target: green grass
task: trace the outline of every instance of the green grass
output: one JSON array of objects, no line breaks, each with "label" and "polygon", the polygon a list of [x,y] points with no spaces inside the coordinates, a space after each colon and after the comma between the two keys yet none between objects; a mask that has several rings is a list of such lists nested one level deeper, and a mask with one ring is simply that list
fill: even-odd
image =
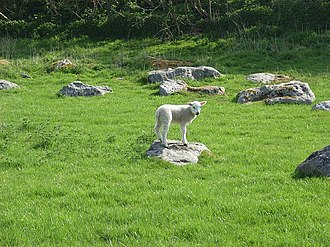
[{"label": "green grass", "polygon": [[[252,72],[281,72],[308,83],[316,95],[316,103],[329,99],[329,47],[326,43],[318,47],[300,46],[296,48],[289,42],[241,43],[236,40],[213,40],[192,38],[174,42],[162,43],[156,40],[147,40],[91,42],[84,40],[60,41],[4,40],[0,44],[0,59],[10,59],[11,65],[0,65],[0,78],[17,83],[22,88],[0,92],[0,246],[238,246],[330,246],[329,180],[324,178],[295,179],[293,170],[312,152],[329,144],[330,116],[328,112],[312,111],[310,105],[280,105],[268,106],[262,103],[242,105],[232,101],[239,91],[256,85],[245,80],[245,75]],[[202,155],[198,164],[179,167],[144,155],[155,136],[153,131],[155,110],[163,103],[181,104],[192,100],[208,100],[201,114],[188,128],[188,140],[205,143],[212,153]],[[227,75],[217,80],[206,80],[200,83],[226,87],[226,96],[209,96],[187,93],[163,97],[157,96],[157,85],[146,85],[147,71],[151,69],[144,59],[148,55],[192,61],[196,65],[211,65]],[[61,88],[76,79],[94,85],[108,85],[115,91],[102,97],[82,98],[68,98],[55,96]],[[76,64],[75,68],[61,72],[49,72],[51,62],[67,57]],[[169,139],[178,139],[180,135],[178,126],[171,126]],[[20,72],[29,73],[34,79],[20,78]],[[269,45],[277,45],[275,51],[269,51]]]}]

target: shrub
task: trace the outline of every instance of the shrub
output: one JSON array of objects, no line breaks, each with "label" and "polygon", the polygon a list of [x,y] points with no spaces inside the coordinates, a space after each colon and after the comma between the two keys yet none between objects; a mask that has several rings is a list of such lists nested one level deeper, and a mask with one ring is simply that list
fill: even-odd
[{"label": "shrub", "polygon": [[28,36],[29,31],[30,27],[30,23],[29,23],[24,20],[16,20],[10,21],[4,20],[0,20],[0,35],[3,36],[19,37],[23,37]]},{"label": "shrub", "polygon": [[33,33],[34,36],[37,37],[42,37],[47,38],[54,37],[59,32],[60,26],[54,23],[50,22],[45,22],[37,27]]}]

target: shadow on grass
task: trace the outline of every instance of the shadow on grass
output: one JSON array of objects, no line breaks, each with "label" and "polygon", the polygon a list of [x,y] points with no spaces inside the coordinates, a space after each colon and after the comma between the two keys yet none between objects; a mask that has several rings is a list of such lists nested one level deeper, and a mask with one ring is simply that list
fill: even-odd
[{"label": "shadow on grass", "polygon": [[144,85],[148,85],[152,83],[149,83],[147,78],[144,78],[142,77],[135,81],[136,83],[142,86]]},{"label": "shadow on grass", "polygon": [[311,174],[305,174],[301,173],[294,171],[296,172],[293,172],[291,176],[292,178],[297,180],[306,179],[318,178],[319,179],[330,179],[330,177],[323,174],[317,173],[315,172]]}]

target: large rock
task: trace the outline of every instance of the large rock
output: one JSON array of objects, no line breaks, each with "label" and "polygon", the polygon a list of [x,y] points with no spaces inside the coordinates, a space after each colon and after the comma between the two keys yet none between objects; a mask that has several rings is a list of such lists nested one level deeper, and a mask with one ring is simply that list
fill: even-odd
[{"label": "large rock", "polygon": [[329,177],[330,175],[330,145],[329,145],[324,148],[320,150],[314,152],[303,162],[296,168],[295,172],[298,177],[305,177],[320,176],[324,176]]},{"label": "large rock", "polygon": [[204,150],[205,151],[210,152],[210,151],[205,145],[201,143],[193,142],[189,143],[188,146],[183,145],[181,141],[172,140],[168,141],[168,148],[165,148],[159,140],[155,140],[151,145],[146,154],[148,157],[155,156],[161,159],[172,163],[178,165],[195,164],[198,162],[198,158]]},{"label": "large rock", "polygon": [[174,69],[160,70],[150,71],[148,74],[148,81],[151,83],[162,83],[167,80],[169,79],[173,79],[176,77],[187,78],[195,80],[200,80],[206,78],[217,78],[221,76],[220,72],[215,69],[211,67],[205,66],[201,66],[199,67],[178,67]]},{"label": "large rock", "polygon": [[59,95],[70,96],[68,97],[87,96],[99,96],[112,92],[111,88],[107,86],[91,86],[87,84],[85,84],[79,81],[75,81],[62,88],[58,93]]},{"label": "large rock", "polygon": [[241,92],[237,95],[237,103],[245,103],[257,101],[264,100],[266,104],[287,103],[307,104],[311,104],[315,100],[315,96],[308,84],[298,81],[289,81],[291,82],[274,85],[266,85],[262,87],[258,88],[252,88],[245,90]]},{"label": "large rock", "polygon": [[280,82],[289,81],[290,79],[290,77],[284,75],[268,73],[254,73],[256,74],[251,74],[246,77],[247,80],[258,83],[271,84],[276,82]]},{"label": "large rock", "polygon": [[[176,78],[187,78],[191,79],[198,80],[205,78],[216,78],[222,75],[218,71],[211,67],[203,66],[199,67],[178,67],[174,69],[167,69],[151,71],[148,74],[148,82],[153,83],[160,83],[160,90],[159,88],[160,95],[166,96],[177,92],[185,90],[187,88],[187,84],[183,81]],[[204,92],[212,92],[215,88],[211,89],[204,90]],[[220,92],[220,90],[217,91]]]},{"label": "large rock", "polygon": [[0,80],[0,90],[6,90],[14,88],[18,88],[20,87],[16,84],[5,80]]},{"label": "large rock", "polygon": [[185,89],[187,85],[184,81],[180,80],[173,80],[169,79],[160,84],[159,91],[160,95],[163,96],[167,96],[172,94],[176,92],[179,92]]},{"label": "large rock", "polygon": [[195,87],[187,86],[187,91],[192,92],[207,94],[212,95],[224,95],[225,93],[225,89],[224,87],[214,86],[209,86]]},{"label": "large rock", "polygon": [[312,109],[317,110],[321,110],[330,111],[330,101],[323,101],[325,102],[321,102],[313,106]]}]

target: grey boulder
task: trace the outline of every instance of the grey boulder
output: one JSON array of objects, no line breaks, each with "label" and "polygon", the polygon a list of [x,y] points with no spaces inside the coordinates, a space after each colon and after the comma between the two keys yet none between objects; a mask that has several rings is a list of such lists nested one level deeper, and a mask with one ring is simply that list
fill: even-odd
[{"label": "grey boulder", "polygon": [[148,74],[148,83],[160,83],[159,93],[163,96],[171,95],[171,94],[185,90],[187,89],[187,84],[182,80],[177,78],[186,78],[195,80],[199,80],[205,78],[217,78],[222,76],[217,70],[211,67],[205,66],[198,67],[178,67],[174,69],[167,69],[150,71]]},{"label": "grey boulder", "polygon": [[225,89],[224,87],[214,86],[209,86],[195,87],[187,86],[187,91],[192,92],[207,94],[212,95],[224,95],[225,93]]},{"label": "grey boulder", "polygon": [[295,173],[298,177],[305,177],[320,176],[324,176],[329,177],[330,175],[330,145],[329,145],[324,148],[320,150],[314,152],[303,162],[296,168]]},{"label": "grey boulder", "polygon": [[275,82],[279,82],[288,81],[290,80],[290,77],[284,75],[268,73],[254,73],[256,74],[251,74],[246,77],[247,80],[250,81],[258,83],[271,84]]},{"label": "grey boulder", "polygon": [[315,100],[315,96],[308,84],[298,81],[289,81],[291,82],[274,85],[266,85],[259,88],[252,88],[244,90],[237,94],[237,103],[246,103],[264,100],[266,104],[287,103],[307,104],[311,104]]},{"label": "grey boulder", "polygon": [[176,92],[179,92],[185,89],[187,85],[184,81],[180,80],[173,80],[169,79],[160,84],[159,90],[159,94],[162,96],[167,96],[172,94]]},{"label": "grey boulder", "polygon": [[312,107],[313,110],[321,110],[330,111],[330,101],[323,101],[325,102],[321,102],[317,104]]},{"label": "grey boulder", "polygon": [[169,79],[173,79],[177,77],[183,78],[187,78],[195,80],[200,80],[206,78],[217,78],[223,75],[220,72],[213,68],[208,66],[201,66],[199,67],[178,67],[174,69],[159,70],[151,71],[148,74],[148,82],[151,83],[162,83],[167,80]]},{"label": "grey boulder", "polygon": [[0,80],[0,90],[6,90],[15,88],[19,88],[20,87],[16,84],[15,83],[4,80]]},{"label": "grey boulder", "polygon": [[83,96],[101,96],[107,93],[113,92],[111,88],[107,86],[93,86],[86,84],[85,84],[80,81],[75,81],[62,88],[58,93],[60,95],[72,97]]},{"label": "grey boulder", "polygon": [[188,146],[183,145],[182,142],[174,140],[168,140],[168,148],[165,148],[159,140],[155,140],[151,145],[146,153],[148,157],[154,156],[179,166],[190,164],[195,164],[198,162],[198,158],[203,151],[211,152],[205,145],[201,143],[193,142],[189,143]]}]

